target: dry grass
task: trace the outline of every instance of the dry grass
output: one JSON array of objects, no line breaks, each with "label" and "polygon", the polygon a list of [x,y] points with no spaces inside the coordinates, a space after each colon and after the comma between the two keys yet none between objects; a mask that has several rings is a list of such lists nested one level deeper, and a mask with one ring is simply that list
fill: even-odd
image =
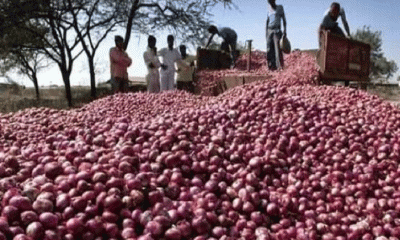
[{"label": "dry grass", "polygon": [[380,86],[374,86],[372,85],[368,87],[368,92],[372,94],[377,95],[383,99],[388,101],[391,102],[399,104],[400,102],[400,87],[396,85]]},{"label": "dry grass", "polygon": [[[57,88],[44,88],[40,89],[40,99],[36,99],[36,94],[34,88],[21,89],[18,91],[8,89],[0,91],[0,112],[3,113],[14,112],[28,108],[38,108],[43,107],[59,109],[69,109],[66,98],[64,87],[59,87]],[[90,87],[72,87],[71,91],[72,97],[73,107],[79,107],[93,100],[90,95]],[[97,88],[98,98],[111,94],[111,90],[106,87]]]}]

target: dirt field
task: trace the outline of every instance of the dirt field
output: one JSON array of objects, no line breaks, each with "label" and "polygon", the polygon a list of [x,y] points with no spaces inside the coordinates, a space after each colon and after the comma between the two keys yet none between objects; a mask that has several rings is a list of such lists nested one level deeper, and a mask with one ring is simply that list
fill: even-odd
[{"label": "dirt field", "polygon": [[[68,109],[67,102],[65,96],[65,92],[63,86],[58,88],[50,88],[40,89],[41,98],[38,101],[35,96],[35,92],[33,88],[22,89],[16,92],[17,91],[8,90],[0,91],[0,112],[3,113],[15,112],[27,108],[38,107],[43,107],[59,109]],[[396,85],[389,85],[387,86],[368,86],[367,91],[380,97],[390,102],[398,104],[400,107],[400,88]],[[90,92],[90,87],[72,87],[73,107],[79,107],[91,101]],[[103,97],[112,93],[109,87],[102,87],[97,89],[98,97]]]},{"label": "dirt field", "polygon": [[397,104],[399,107],[400,105],[400,87],[395,85],[390,85],[388,86],[369,86],[367,91],[372,94],[378,95],[379,96],[384,99],[388,101]]}]

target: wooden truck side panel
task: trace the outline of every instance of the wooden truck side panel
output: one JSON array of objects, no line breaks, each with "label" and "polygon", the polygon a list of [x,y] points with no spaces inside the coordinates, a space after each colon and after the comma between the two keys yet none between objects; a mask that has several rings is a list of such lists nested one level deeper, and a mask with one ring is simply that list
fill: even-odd
[{"label": "wooden truck side panel", "polygon": [[322,80],[338,80],[351,81],[364,82],[368,81],[370,68],[370,45],[357,41],[349,39],[324,31],[321,33],[321,47],[318,55],[317,56],[317,62],[320,67],[321,76]]}]

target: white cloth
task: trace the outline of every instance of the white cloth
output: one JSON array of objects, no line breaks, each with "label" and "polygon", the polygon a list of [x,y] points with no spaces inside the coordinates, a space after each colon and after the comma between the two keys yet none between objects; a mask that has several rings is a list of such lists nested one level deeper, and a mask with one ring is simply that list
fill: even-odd
[{"label": "white cloth", "polygon": [[161,82],[160,86],[161,91],[174,90],[175,88],[175,79],[174,81],[175,75],[175,71],[161,70]]},{"label": "white cloth", "polygon": [[[145,51],[143,55],[145,63],[145,64],[148,70],[148,74],[146,76],[147,88],[148,92],[155,93],[160,92],[160,78],[159,69],[161,65],[161,64],[158,58],[155,54],[154,51],[149,48],[148,48],[146,52]],[[149,65],[151,62],[154,66],[152,69]]]},{"label": "white cloth", "polygon": [[157,55],[162,57],[162,63],[168,67],[166,71],[175,71],[175,62],[182,59],[181,56],[180,52],[175,48],[171,50],[168,48],[164,48],[160,50],[159,50]]},{"label": "white cloth", "polygon": [[166,70],[161,69],[161,91],[170,90],[176,89],[175,88],[175,74],[176,70],[175,66],[175,62],[180,61],[182,60],[180,52],[175,48],[171,50],[168,48],[164,48],[158,51],[158,56],[161,56],[163,64],[167,66]]}]

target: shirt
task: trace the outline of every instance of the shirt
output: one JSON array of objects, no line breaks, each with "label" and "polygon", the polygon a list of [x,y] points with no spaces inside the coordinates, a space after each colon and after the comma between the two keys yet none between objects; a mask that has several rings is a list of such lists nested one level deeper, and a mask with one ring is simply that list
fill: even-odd
[{"label": "shirt", "polygon": [[110,58],[110,67],[111,77],[113,78],[117,77],[121,78],[128,79],[128,74],[127,69],[132,63],[132,59],[128,56],[126,52],[116,47],[114,47],[110,49],[110,54],[109,52]]},{"label": "shirt", "polygon": [[[338,24],[338,23],[331,18],[330,13],[330,9],[329,9],[324,13],[324,17],[323,20],[321,24],[321,27],[329,28],[333,28],[339,25]],[[341,17],[343,24],[346,25],[348,24],[346,18],[344,9],[341,6],[339,13],[339,17]]]},{"label": "shirt", "polygon": [[163,57],[163,64],[167,66],[168,67],[166,71],[175,71],[175,65],[174,63],[182,59],[181,56],[181,55],[177,49],[175,48],[171,50],[168,48],[164,48],[158,51],[158,55]]},{"label": "shirt", "polygon": [[[161,65],[159,60],[158,58],[152,49],[148,48],[146,52],[144,52],[143,57],[144,57],[144,61],[149,73],[153,71],[158,71],[158,67],[159,69]],[[150,62],[151,63],[153,63],[154,67],[152,68],[149,67]]]},{"label": "shirt", "polygon": [[226,27],[224,27],[218,30],[219,34],[219,36],[225,40],[227,42],[232,43],[230,42],[235,43],[237,40],[237,34],[233,29]]},{"label": "shirt", "polygon": [[[193,78],[194,66],[189,66],[196,60],[196,56],[192,56],[188,55],[183,61],[178,62],[177,79],[177,81],[185,82],[189,82],[193,80]],[[185,66],[184,64],[185,62]]]},{"label": "shirt", "polygon": [[282,5],[278,5],[277,4],[276,9],[272,9],[272,7],[269,8],[268,14],[268,18],[269,22],[268,27],[270,29],[281,29],[281,21],[284,17],[285,18],[284,10]]}]

